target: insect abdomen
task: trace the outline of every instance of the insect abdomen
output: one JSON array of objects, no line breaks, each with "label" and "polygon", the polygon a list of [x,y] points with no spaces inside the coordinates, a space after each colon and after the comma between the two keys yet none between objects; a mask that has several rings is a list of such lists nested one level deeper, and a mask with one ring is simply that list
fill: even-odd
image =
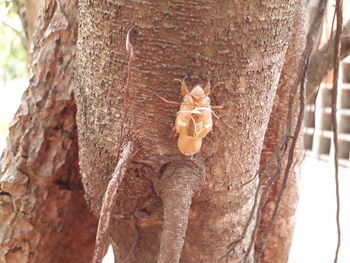
[{"label": "insect abdomen", "polygon": [[178,143],[177,144],[179,149],[181,153],[187,156],[190,156],[195,154],[198,153],[201,147],[202,143],[202,139],[185,135],[184,134],[180,134],[178,139]]}]

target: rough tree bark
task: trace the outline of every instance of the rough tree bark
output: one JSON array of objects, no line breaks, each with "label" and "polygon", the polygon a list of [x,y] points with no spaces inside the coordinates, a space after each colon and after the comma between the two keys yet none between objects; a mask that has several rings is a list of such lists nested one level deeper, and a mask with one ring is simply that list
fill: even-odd
[{"label": "rough tree bark", "polygon": [[[174,122],[177,109],[160,101],[155,94],[173,100],[180,99],[178,85],[171,80],[188,76],[190,84],[205,83],[208,78],[214,82],[225,81],[225,87],[217,90],[212,96],[215,105],[225,103],[225,108],[220,112],[221,120],[216,122],[213,133],[205,139],[201,152],[194,158],[203,160],[206,172],[206,181],[194,197],[190,211],[184,246],[180,262],[215,262],[226,253],[226,246],[240,235],[251,209],[253,196],[256,190],[257,180],[242,189],[241,183],[253,177],[258,170],[264,135],[267,127],[280,74],[284,61],[295,12],[301,6],[293,1],[207,1],[160,1],[143,2],[117,1],[96,1],[82,0],[80,6],[78,53],[78,73],[79,85],[76,90],[78,110],[77,116],[81,169],[88,202],[96,215],[100,211],[102,198],[111,175],[116,165],[122,112],[123,93],[127,72],[127,54],[125,50],[125,35],[132,26],[137,33],[133,41],[135,55],[130,86],[131,94],[129,116],[124,126],[127,131],[138,131],[142,148],[121,185],[110,229],[111,241],[118,262],[127,258],[126,262],[156,262],[159,254],[163,254],[168,247],[160,244],[163,214],[164,191],[158,196],[153,187],[166,180],[169,166],[174,170],[169,178],[186,176],[180,165],[190,160],[178,153],[176,142],[168,140],[168,134]],[[235,262],[244,255],[251,230],[228,262]],[[174,206],[182,196],[181,192],[164,203],[165,208]],[[164,221],[170,216],[171,211],[164,214]],[[174,184],[180,184],[183,180],[174,180]],[[173,225],[187,224],[184,220]],[[188,212],[184,209],[181,215]]]},{"label": "rough tree bark", "polygon": [[[188,1],[130,4],[117,1],[113,4],[83,1],[79,73],[82,86],[78,92],[82,146],[84,180],[91,206],[98,213],[108,178],[115,167],[121,111],[122,91],[126,77],[127,56],[123,50],[125,33],[132,25],[136,26],[138,34],[135,40],[136,62],[133,71],[133,97],[130,118],[126,126],[129,131],[138,129],[144,146],[123,183],[115,209],[111,231],[111,240],[118,259],[127,258],[126,262],[156,262],[158,251],[164,254],[167,240],[160,245],[160,232],[162,227],[163,201],[165,214],[164,220],[180,221],[172,215],[180,200],[184,200],[184,210],[175,215],[180,218],[187,217],[189,201],[183,193],[193,196],[195,187],[200,186],[200,192],[194,196],[181,262],[214,262],[225,253],[225,245],[240,235],[251,206],[252,197],[256,188],[256,181],[243,189],[239,185],[255,174],[259,165],[259,157],[276,87],[283,62],[294,11],[294,3],[270,1],[233,4],[229,2]],[[74,119],[75,106],[71,96],[75,33],[74,2],[46,1],[33,62],[33,78],[11,131],[8,149],[3,156],[1,174],[1,217],[5,220],[14,220],[18,227],[5,223],[2,234],[11,236],[2,240],[1,259],[6,262],[87,262],[91,258],[95,221],[88,213],[83,201],[77,170],[77,149]],[[171,99],[179,93],[179,88],[170,80],[190,75],[192,84],[203,83],[209,78],[215,81],[225,80],[226,87],[212,95],[217,103],[225,103],[226,107],[220,114],[222,120],[216,123],[213,134],[205,140],[202,152],[192,161],[178,154],[175,142],[168,142],[167,135],[175,118],[176,109],[157,100],[155,93]],[[207,174],[205,185],[191,184],[192,173],[183,169],[202,158]],[[248,244],[244,239],[235,256],[240,257]],[[75,253],[62,249],[73,244]],[[274,110],[282,110],[276,99]],[[286,65],[282,74],[289,78]],[[60,229],[59,233],[52,234],[52,229]],[[280,90],[277,95],[282,98],[284,93]],[[153,184],[158,191],[159,198],[153,189]],[[287,54],[287,62],[294,60]],[[173,186],[180,187],[173,192]],[[74,228],[68,227],[75,222]],[[26,194],[18,193],[19,189]]]},{"label": "rough tree bark", "polygon": [[[299,7],[295,16],[293,27],[293,32],[289,44],[275,99],[267,131],[265,135],[264,146],[261,156],[261,167],[270,166],[260,174],[260,178],[273,175],[277,168],[275,160],[271,164],[271,159],[280,146],[281,138],[286,135],[285,133],[289,108],[289,95],[298,76],[298,67],[306,42],[306,7],[307,1],[299,0]],[[269,237],[262,251],[256,251],[259,255],[260,262],[268,263],[272,262],[287,263],[293,235],[296,208],[298,201],[298,190],[297,186],[299,174],[298,168],[301,161],[302,153],[301,137],[295,153],[295,159],[293,165],[294,169],[292,170],[288,181],[288,185],[280,205],[280,211],[275,224],[270,232]],[[280,190],[284,172],[288,158],[288,154],[285,154],[281,161],[281,170],[274,185],[268,192],[262,214],[257,240],[257,244],[261,241],[263,233],[271,218],[273,210],[275,206],[276,198]],[[300,106],[296,98],[293,109],[292,126],[294,131]],[[295,96],[299,98],[299,90]]]},{"label": "rough tree bark", "polygon": [[73,74],[77,28],[76,13],[77,1],[48,1],[43,4],[35,38],[30,71],[30,84],[24,95],[19,109],[10,128],[10,132],[6,149],[1,157],[0,178],[0,262],[8,263],[31,262],[89,262],[92,257],[96,227],[96,220],[90,212],[84,200],[84,193],[79,174],[77,135],[75,120],[76,107],[73,99],[72,90],[75,83]]}]

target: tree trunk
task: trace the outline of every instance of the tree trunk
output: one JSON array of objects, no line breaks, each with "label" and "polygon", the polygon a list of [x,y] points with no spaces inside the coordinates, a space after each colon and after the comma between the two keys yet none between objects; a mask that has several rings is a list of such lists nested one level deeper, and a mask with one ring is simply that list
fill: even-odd
[{"label": "tree trunk", "polygon": [[[143,146],[122,182],[114,209],[110,234],[117,261],[155,263],[159,253],[162,226],[164,191],[158,196],[153,187],[159,184],[169,167],[180,166],[191,160],[179,153],[175,141],[168,141],[168,134],[174,124],[177,108],[162,102],[156,95],[172,100],[180,100],[180,89],[173,79],[187,77],[190,84],[202,84],[209,80],[213,82],[224,81],[225,87],[216,89],[212,97],[212,105],[225,104],[224,109],[220,111],[220,121],[215,121],[213,132],[205,139],[200,153],[193,160],[203,160],[206,172],[206,179],[193,199],[180,262],[216,262],[225,254],[227,245],[240,236],[252,206],[252,201],[257,187],[257,180],[242,188],[241,183],[250,179],[257,173],[265,134],[286,52],[295,10],[302,8],[291,1],[204,1],[160,1],[145,2],[115,1],[96,1],[82,0],[80,6],[78,52],[78,74],[79,84],[76,90],[80,159],[83,182],[89,204],[95,214],[99,213],[104,192],[115,166],[121,138],[119,137],[123,112],[123,97],[127,72],[128,57],[125,48],[125,35],[132,26],[137,33],[132,42],[135,53],[131,75],[129,109],[124,135],[136,131]],[[248,245],[251,227],[229,261],[234,262],[243,257]],[[166,204],[167,210],[184,196],[180,195]],[[173,167],[175,176],[182,178],[188,175]],[[170,214],[164,214],[165,221]],[[176,222],[180,225],[188,222]]]},{"label": "tree trunk", "polygon": [[[298,67],[306,42],[306,1],[299,0],[300,5],[294,19],[293,28],[293,32],[289,44],[285,62],[281,75],[267,131],[265,137],[263,150],[261,156],[261,167],[269,166],[266,170],[260,173],[260,177],[272,176],[277,168],[275,161],[269,164],[272,157],[276,152],[280,146],[280,140],[285,136],[289,106],[289,96],[298,76]],[[298,192],[297,185],[299,173],[299,165],[301,161],[302,151],[301,140],[299,140],[293,164],[294,169],[291,170],[287,186],[282,199],[278,216],[275,224],[270,232],[269,237],[262,251],[257,248],[258,259],[263,263],[277,262],[281,263],[288,262],[288,257],[293,235],[296,208],[298,201]],[[288,159],[288,154],[284,154],[281,163],[281,169],[274,184],[268,192],[262,212],[262,218],[260,223],[257,244],[261,241],[263,232],[270,221],[275,205],[276,199],[280,191],[284,172]],[[294,103],[292,119],[292,129],[294,131],[300,106],[298,98],[300,94],[298,90]],[[267,187],[265,183],[263,187]]]},{"label": "tree trunk", "polygon": [[92,257],[96,227],[96,220],[89,211],[84,199],[84,193],[79,174],[77,134],[75,120],[76,107],[73,100],[72,89],[75,82],[73,76],[77,26],[76,16],[77,10],[77,1],[55,1],[51,0],[44,3],[34,42],[34,49],[31,64],[30,84],[24,95],[20,106],[11,125],[7,146],[1,158],[0,181],[0,220],[1,224],[0,233],[0,262],[8,263],[31,262],[39,263],[43,262],[89,262]]}]

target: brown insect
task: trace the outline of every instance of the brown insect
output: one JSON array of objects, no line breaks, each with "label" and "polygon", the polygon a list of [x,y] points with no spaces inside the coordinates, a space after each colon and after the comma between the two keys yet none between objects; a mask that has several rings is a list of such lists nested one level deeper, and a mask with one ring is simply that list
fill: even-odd
[{"label": "brown insect", "polygon": [[[181,153],[187,156],[193,155],[199,152],[202,144],[202,140],[212,129],[213,124],[212,117],[213,109],[220,109],[224,106],[210,106],[211,102],[209,96],[211,89],[210,82],[207,83],[204,89],[199,85],[197,85],[189,92],[188,88],[184,80],[175,79],[181,82],[181,95],[183,95],[183,102],[181,103],[170,101],[158,96],[161,99],[165,102],[171,104],[180,105],[180,109],[177,114],[173,131],[179,134],[177,145]],[[218,86],[224,84],[221,82],[216,84],[213,89]]]}]

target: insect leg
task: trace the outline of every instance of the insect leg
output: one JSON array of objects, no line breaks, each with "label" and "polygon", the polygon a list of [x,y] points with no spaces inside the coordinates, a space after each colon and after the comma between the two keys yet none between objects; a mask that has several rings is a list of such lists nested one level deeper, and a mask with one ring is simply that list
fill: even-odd
[{"label": "insect leg", "polygon": [[183,78],[183,80],[178,79],[174,79],[174,81],[178,81],[181,82],[181,95],[185,96],[186,95],[190,93],[186,84]]},{"label": "insect leg", "polygon": [[207,97],[210,93],[211,91],[211,85],[209,79],[205,87],[204,88],[204,92]]},{"label": "insect leg", "polygon": [[168,137],[170,139],[168,140],[173,140],[175,138],[176,134],[176,127],[174,126],[171,130]]},{"label": "insect leg", "polygon": [[181,104],[181,103],[173,101],[168,100],[162,97],[157,94],[155,95],[162,100],[162,101],[166,103],[180,106]]},{"label": "insect leg", "polygon": [[217,105],[215,106],[211,106],[211,109],[216,110],[220,110],[225,106],[223,105]]}]

